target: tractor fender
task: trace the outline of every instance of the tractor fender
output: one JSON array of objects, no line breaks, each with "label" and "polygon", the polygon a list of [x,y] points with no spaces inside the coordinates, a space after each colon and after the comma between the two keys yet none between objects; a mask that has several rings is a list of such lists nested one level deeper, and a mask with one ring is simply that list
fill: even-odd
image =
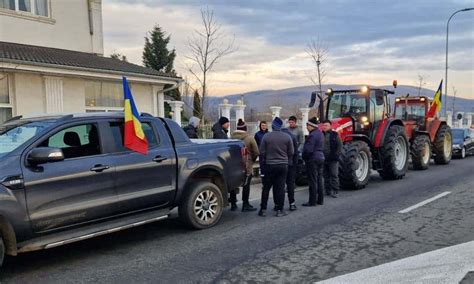
[{"label": "tractor fender", "polygon": [[371,149],[373,145],[368,136],[363,134],[350,134],[345,136],[345,140],[342,142],[356,141],[354,140],[362,141],[366,142]]},{"label": "tractor fender", "polygon": [[446,121],[444,121],[437,119],[433,119],[435,120],[431,121],[428,127],[429,137],[430,137],[430,141],[434,142],[437,133],[439,129],[442,125],[446,125]]},{"label": "tractor fender", "polygon": [[384,140],[389,128],[394,125],[398,125],[399,126],[404,127],[403,121],[399,119],[394,118],[390,117],[392,118],[386,118],[380,123],[378,129],[377,127],[375,136],[374,143],[375,148],[378,148],[382,146]]}]

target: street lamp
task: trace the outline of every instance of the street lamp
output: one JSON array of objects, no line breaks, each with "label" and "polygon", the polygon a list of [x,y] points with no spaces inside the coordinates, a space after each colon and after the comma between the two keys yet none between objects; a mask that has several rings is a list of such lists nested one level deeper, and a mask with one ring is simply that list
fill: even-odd
[{"label": "street lamp", "polygon": [[446,55],[445,78],[445,96],[444,111],[444,115],[447,116],[447,97],[448,77],[448,46],[449,28],[449,24],[454,15],[460,12],[464,12],[474,10],[474,8],[464,8],[466,9],[462,9],[455,12],[450,16],[447,22],[446,35]]}]

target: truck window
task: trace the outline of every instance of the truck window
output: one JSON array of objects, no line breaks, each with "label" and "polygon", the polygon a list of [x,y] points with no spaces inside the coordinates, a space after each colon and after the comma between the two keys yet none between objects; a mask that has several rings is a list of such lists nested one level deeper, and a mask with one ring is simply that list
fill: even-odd
[{"label": "truck window", "polygon": [[[115,144],[117,152],[121,152],[130,151],[130,150],[124,147],[124,122],[111,122],[110,125],[114,139]],[[144,132],[146,139],[147,139],[149,148],[151,148],[159,145],[159,140],[152,127],[150,123],[142,123],[142,128]]]},{"label": "truck window", "polygon": [[97,155],[101,154],[101,150],[97,126],[94,124],[83,124],[64,129],[53,135],[39,145],[41,147],[50,147],[63,149],[62,150],[66,159]]}]

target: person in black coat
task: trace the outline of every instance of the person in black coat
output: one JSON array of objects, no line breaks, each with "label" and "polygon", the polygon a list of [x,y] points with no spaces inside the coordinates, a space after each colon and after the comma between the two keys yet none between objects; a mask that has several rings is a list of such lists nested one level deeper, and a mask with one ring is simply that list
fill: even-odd
[{"label": "person in black coat", "polygon": [[330,120],[325,120],[322,125],[324,135],[325,139],[324,148],[325,161],[324,166],[324,175],[326,195],[330,195],[334,198],[337,198],[339,189],[339,178],[338,174],[339,164],[339,157],[342,151],[342,143],[339,137],[338,133],[332,130],[332,124]]},{"label": "person in black coat", "polygon": [[324,147],[324,136],[318,127],[319,121],[315,116],[307,122],[307,129],[310,133],[307,137],[303,148],[302,157],[305,162],[309,181],[309,201],[301,205],[306,206],[316,206],[316,204],[323,205],[324,199],[324,191],[323,172],[324,160],[325,160],[323,151]]},{"label": "person in black coat", "polygon": [[183,129],[187,135],[190,139],[198,139],[198,131],[200,124],[200,119],[194,116],[192,116],[189,120],[189,124],[185,127]]},{"label": "person in black coat", "polygon": [[213,139],[227,139],[229,138],[228,135],[230,124],[230,122],[228,118],[224,117],[220,117],[218,121],[218,122],[215,123],[212,128],[213,134]]},{"label": "person in black coat", "polygon": [[289,210],[294,212],[297,208],[295,203],[295,199],[294,195],[296,186],[295,184],[299,153],[298,150],[298,142],[296,136],[292,134],[288,128],[283,128],[281,132],[287,133],[291,137],[293,144],[294,149],[294,153],[288,163],[288,171],[286,181],[286,186],[289,203]]}]

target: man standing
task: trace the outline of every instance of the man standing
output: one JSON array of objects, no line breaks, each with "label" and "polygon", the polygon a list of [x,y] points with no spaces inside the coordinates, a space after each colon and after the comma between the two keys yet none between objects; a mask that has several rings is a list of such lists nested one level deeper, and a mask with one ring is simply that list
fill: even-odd
[{"label": "man standing", "polygon": [[[238,139],[243,141],[245,145],[247,150],[246,173],[246,178],[245,183],[243,186],[242,199],[243,203],[242,208],[242,212],[247,212],[257,210],[249,203],[250,187],[253,170],[253,164],[256,160],[259,155],[259,152],[257,144],[255,140],[252,136],[247,133],[247,127],[245,123],[242,119],[239,119],[237,126],[237,130],[232,134],[232,139]],[[232,191],[230,194],[231,209],[238,209],[236,204],[237,200],[236,191]]]},{"label": "man standing", "polygon": [[258,215],[263,217],[266,216],[266,212],[270,188],[273,188],[273,194],[276,210],[276,216],[279,217],[287,215],[283,208],[284,207],[285,191],[285,184],[288,168],[288,162],[292,157],[294,153],[293,143],[289,135],[281,131],[283,121],[277,116],[272,123],[273,132],[268,133],[264,136],[260,146],[260,156],[263,160],[264,168],[264,173],[262,194],[261,201],[261,208]]},{"label": "man standing", "polygon": [[267,133],[268,133],[268,129],[266,121],[260,121],[259,126],[259,131],[255,133],[255,135],[254,137],[256,142],[259,147],[260,145],[264,135]]},{"label": "man standing", "polygon": [[294,149],[294,153],[292,157],[288,160],[288,171],[286,181],[286,189],[288,197],[289,203],[289,210],[292,211],[298,210],[297,209],[295,202],[294,194],[295,190],[296,170],[297,170],[299,153],[298,150],[298,143],[295,136],[285,127],[282,132],[286,133],[291,137]]},{"label": "man standing", "polygon": [[332,124],[330,120],[326,120],[323,122],[324,142],[324,154],[325,158],[324,169],[324,175],[326,195],[330,195],[334,198],[337,198],[338,193],[339,189],[338,163],[340,155],[342,151],[342,143],[339,137],[338,133],[332,130]]},{"label": "man standing", "polygon": [[289,127],[289,131],[295,136],[298,144],[298,147],[302,144],[304,143],[304,134],[302,130],[302,129],[299,128],[297,124],[297,120],[296,116],[290,116],[288,120]]},{"label": "man standing", "polygon": [[224,117],[220,117],[218,121],[218,122],[215,123],[212,128],[213,134],[213,139],[228,139],[228,135],[230,124],[230,122],[228,118]]},{"label": "man standing", "polygon": [[324,136],[318,128],[318,120],[315,116],[307,122],[307,130],[310,132],[306,139],[303,149],[302,156],[305,162],[309,181],[309,201],[301,205],[305,206],[316,206],[316,204],[323,205],[324,200],[323,177],[324,153],[323,154],[324,144]]},{"label": "man standing", "polygon": [[183,129],[186,133],[189,138],[192,139],[198,139],[198,131],[200,124],[200,119],[194,116],[192,116],[189,120],[188,126],[184,127]]}]

